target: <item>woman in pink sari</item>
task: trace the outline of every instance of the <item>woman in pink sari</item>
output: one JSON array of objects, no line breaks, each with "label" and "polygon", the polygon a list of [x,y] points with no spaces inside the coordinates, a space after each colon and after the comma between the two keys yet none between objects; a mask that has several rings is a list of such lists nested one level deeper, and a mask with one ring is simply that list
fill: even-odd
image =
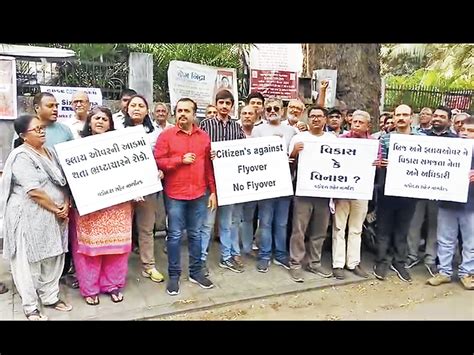
[{"label": "woman in pink sari", "polygon": [[[109,294],[114,303],[123,301],[123,296],[121,292],[125,285],[128,271],[128,259],[131,248],[132,222],[132,202],[130,201],[81,216],[75,211],[71,229],[73,233],[70,235],[75,268],[81,294],[88,305],[99,305],[99,293]],[[103,133],[114,130],[114,125],[111,112],[107,107],[96,107],[88,116],[82,132],[82,137]]]}]

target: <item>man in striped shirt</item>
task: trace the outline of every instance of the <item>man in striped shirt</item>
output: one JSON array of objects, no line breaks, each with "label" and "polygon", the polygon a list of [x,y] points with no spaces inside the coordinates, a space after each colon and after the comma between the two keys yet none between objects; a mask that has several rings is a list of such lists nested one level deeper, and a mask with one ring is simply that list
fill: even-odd
[{"label": "man in striped shirt", "polygon": [[[218,206],[218,222],[221,247],[221,256],[219,266],[238,273],[243,272],[243,266],[240,255],[240,250],[238,237],[238,233],[232,233],[231,229],[239,228],[238,214],[235,205]],[[242,139],[246,138],[241,126],[237,121],[231,119],[229,114],[234,104],[234,98],[231,92],[227,90],[221,90],[216,95],[215,101],[218,113],[217,118],[208,118],[201,121],[199,127],[209,134],[211,142],[215,142]],[[203,262],[204,273],[208,274],[206,262],[211,232],[214,226],[216,216],[216,212],[208,209],[208,213],[207,220],[204,224],[201,230],[202,250],[201,258]]]}]

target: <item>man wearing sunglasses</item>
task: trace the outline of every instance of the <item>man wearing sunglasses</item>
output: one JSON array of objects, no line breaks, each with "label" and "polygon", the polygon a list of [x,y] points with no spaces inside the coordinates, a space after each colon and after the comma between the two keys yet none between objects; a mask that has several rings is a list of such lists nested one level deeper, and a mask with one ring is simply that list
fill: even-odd
[{"label": "man wearing sunglasses", "polygon": [[[272,253],[272,240],[275,240],[275,253],[274,263],[289,270],[289,263],[287,247],[287,227],[289,210],[291,197],[287,196],[258,201],[259,216],[261,233],[261,237],[257,269],[259,272],[266,273],[268,270]],[[292,137],[297,134],[293,127],[281,124],[281,117],[283,110],[283,106],[281,100],[273,98],[268,98],[265,103],[265,113],[267,122],[259,126],[254,128],[253,137],[278,136],[284,140],[286,149],[288,149]]]}]

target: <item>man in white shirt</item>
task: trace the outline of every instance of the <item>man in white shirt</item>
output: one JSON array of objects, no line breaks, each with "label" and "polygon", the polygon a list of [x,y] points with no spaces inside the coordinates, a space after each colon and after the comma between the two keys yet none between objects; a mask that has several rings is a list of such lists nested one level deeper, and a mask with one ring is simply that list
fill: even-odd
[{"label": "man in white shirt", "polygon": [[122,90],[120,97],[120,104],[121,108],[119,112],[113,114],[114,128],[116,129],[120,129],[124,128],[124,119],[126,112],[128,103],[130,100],[131,96],[138,94],[135,90],[127,88],[126,88]]},{"label": "man in white shirt", "polygon": [[168,108],[165,103],[161,102],[160,102],[155,105],[154,112],[154,118],[153,122],[155,129],[159,131],[160,133],[164,131],[166,129],[174,126],[174,125],[168,122],[169,115],[169,111]]},{"label": "man in white shirt", "polygon": [[66,121],[65,124],[69,126],[75,139],[81,138],[80,132],[81,133],[84,127],[90,108],[90,101],[88,95],[83,91],[76,91],[72,96],[71,103],[75,116]]},{"label": "man in white shirt", "polygon": [[298,134],[301,131],[307,131],[308,127],[302,120],[305,107],[304,103],[299,99],[291,99],[288,104],[287,111],[287,120],[283,121],[283,125],[284,124],[294,127],[294,128]]},{"label": "man in white shirt", "polygon": [[[290,238],[290,277],[296,282],[304,282],[304,277],[302,271],[302,262],[307,252],[308,260],[307,271],[314,273],[326,278],[331,277],[332,273],[321,266],[321,258],[323,243],[327,235],[330,214],[329,207],[329,198],[312,197],[294,196],[294,204],[292,226],[292,234]],[[323,139],[336,139],[335,135],[329,132],[325,132],[324,129],[327,119],[327,110],[319,106],[312,106],[308,108],[308,122],[309,130],[298,134],[292,138],[289,149],[290,157],[296,160],[299,154],[304,148],[304,142],[313,141],[317,141]],[[308,234],[308,250],[305,246],[305,234]]]}]

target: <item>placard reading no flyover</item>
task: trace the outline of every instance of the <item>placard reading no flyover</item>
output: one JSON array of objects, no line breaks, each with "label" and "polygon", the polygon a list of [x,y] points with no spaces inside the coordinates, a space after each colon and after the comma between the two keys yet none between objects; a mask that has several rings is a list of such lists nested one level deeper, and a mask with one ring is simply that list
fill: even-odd
[{"label": "placard reading no flyover", "polygon": [[213,162],[219,206],[278,197],[293,195],[293,190],[287,153],[283,139],[279,137],[273,136],[272,137],[252,138],[211,143],[211,149],[216,152],[216,157]]}]

